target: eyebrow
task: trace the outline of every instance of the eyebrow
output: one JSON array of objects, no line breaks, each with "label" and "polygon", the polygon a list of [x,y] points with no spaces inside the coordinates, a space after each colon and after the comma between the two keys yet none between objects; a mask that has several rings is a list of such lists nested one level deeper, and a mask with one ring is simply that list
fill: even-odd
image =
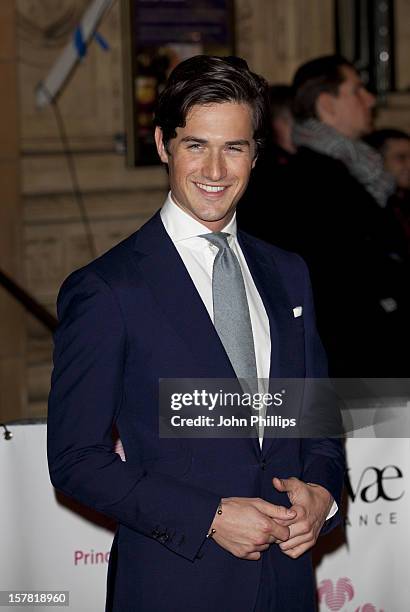
[{"label": "eyebrow", "polygon": [[194,142],[202,144],[206,144],[207,142],[207,140],[192,136],[186,136],[180,140],[182,141],[180,142]]},{"label": "eyebrow", "polygon": [[238,139],[240,140],[228,141],[224,144],[231,145],[241,145],[250,146],[250,142],[248,140],[244,139]]},{"label": "eyebrow", "polygon": [[[200,144],[207,144],[208,140],[192,136],[186,136],[180,140],[182,141],[180,142],[194,142]],[[250,142],[246,139],[237,139],[239,140],[227,141],[223,144],[230,146],[237,145],[247,146],[250,147]]]}]

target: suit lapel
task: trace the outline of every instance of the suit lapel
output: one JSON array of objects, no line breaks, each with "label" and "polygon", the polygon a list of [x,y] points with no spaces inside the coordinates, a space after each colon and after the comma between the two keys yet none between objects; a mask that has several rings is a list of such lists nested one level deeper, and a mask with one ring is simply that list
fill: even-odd
[{"label": "suit lapel", "polygon": [[[238,239],[257,289],[264,304],[269,321],[271,342],[271,349],[270,378],[303,378],[305,373],[304,350],[304,339],[303,334],[293,315],[293,306],[288,295],[273,257],[260,247],[251,237],[238,232]],[[262,447],[262,454],[265,455],[272,450],[272,443],[278,439],[265,438]]]},{"label": "suit lapel", "polygon": [[234,378],[235,374],[217,333],[199,294],[186,269],[184,264],[166,231],[162,223],[159,212],[152,219],[137,232],[135,247],[137,258],[137,264],[157,303],[163,312],[168,322],[183,340],[198,365],[198,370],[202,377],[229,378]]},{"label": "suit lapel", "polygon": [[294,350],[300,345],[301,339],[293,314],[293,307],[273,257],[258,246],[249,236],[238,232],[238,238],[254,281],[265,307],[269,321],[271,338],[271,354],[270,377],[292,378],[304,376],[304,351]]}]

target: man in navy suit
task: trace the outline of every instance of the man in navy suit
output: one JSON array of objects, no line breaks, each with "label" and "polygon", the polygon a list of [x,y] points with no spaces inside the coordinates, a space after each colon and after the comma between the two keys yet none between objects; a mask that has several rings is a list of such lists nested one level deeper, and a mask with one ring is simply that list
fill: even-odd
[{"label": "man in navy suit", "polygon": [[[171,75],[157,105],[155,138],[160,158],[167,165],[171,191],[162,209],[140,230],[95,261],[67,277],[58,297],[59,327],[55,336],[54,367],[49,405],[48,448],[51,479],[56,488],[118,521],[119,526],[111,552],[106,610],[110,612],[261,612],[314,610],[314,583],[309,550],[320,533],[333,527],[341,492],[344,462],[340,441],[333,439],[161,439],[158,430],[159,378],[234,378],[237,374],[225,340],[214,324],[217,307],[213,293],[214,266],[219,247],[206,238],[223,237],[246,292],[246,309],[252,332],[252,355],[258,378],[281,377],[285,378],[326,377],[326,361],[316,330],[307,269],[300,258],[236,231],[235,208],[245,189],[266,129],[266,84],[239,59],[198,56],[181,63]],[[112,447],[112,427],[119,431],[126,459],[123,463]]]}]

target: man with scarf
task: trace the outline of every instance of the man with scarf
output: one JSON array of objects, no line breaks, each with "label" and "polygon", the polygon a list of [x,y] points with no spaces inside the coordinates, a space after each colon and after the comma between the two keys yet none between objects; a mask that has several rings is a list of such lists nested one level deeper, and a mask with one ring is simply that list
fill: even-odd
[{"label": "man with scarf", "polygon": [[260,232],[254,232],[260,237],[301,254],[308,264],[312,279],[319,331],[328,354],[330,375],[341,377],[406,377],[410,373],[405,351],[410,338],[408,316],[408,269],[390,231],[392,220],[384,206],[394,189],[394,178],[384,171],[381,156],[359,139],[371,130],[374,96],[366,89],[353,65],[340,56],[333,55],[313,59],[298,69],[293,80],[295,121],[293,139],[298,150],[286,176],[286,183],[272,187],[275,192],[258,197],[260,207],[263,200],[264,214]]}]

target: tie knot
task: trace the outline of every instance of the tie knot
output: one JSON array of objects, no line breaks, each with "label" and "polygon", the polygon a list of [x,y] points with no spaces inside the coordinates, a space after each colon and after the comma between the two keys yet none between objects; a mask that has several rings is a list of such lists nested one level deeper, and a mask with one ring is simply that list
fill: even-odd
[{"label": "tie knot", "polygon": [[226,248],[230,248],[227,239],[229,234],[224,232],[212,232],[199,236],[207,240],[212,244],[217,247],[220,251]]}]

